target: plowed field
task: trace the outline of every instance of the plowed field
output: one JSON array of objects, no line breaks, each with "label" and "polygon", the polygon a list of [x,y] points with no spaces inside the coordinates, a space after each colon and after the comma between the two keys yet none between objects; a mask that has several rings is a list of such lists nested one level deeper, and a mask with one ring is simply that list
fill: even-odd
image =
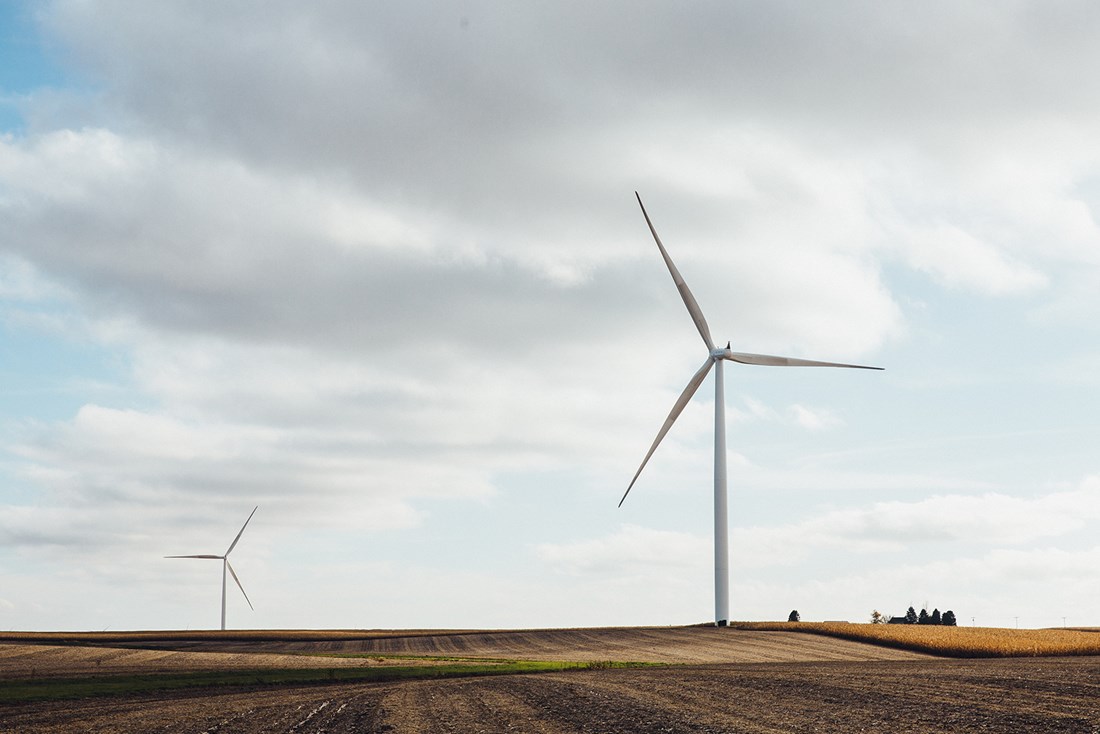
[{"label": "plowed field", "polygon": [[[14,645],[0,644],[0,679],[88,676],[171,673],[183,671],[211,671],[265,669],[358,667],[380,664],[379,659],[366,657],[323,657],[303,655],[248,652],[186,652],[106,647],[68,647],[44,645]],[[414,660],[402,664],[416,664]]]},{"label": "plowed field", "polygon": [[[700,627],[415,634],[334,635],[335,639],[304,641],[289,633],[251,642],[193,637],[141,644],[186,647],[186,652],[109,647],[109,638],[96,636],[98,647],[0,646],[0,681],[34,677],[109,677],[122,672],[154,675],[161,672],[375,664],[374,655],[426,656],[401,662],[432,664],[428,656],[590,661],[623,660],[673,663],[664,667],[573,671],[433,680],[186,689],[0,706],[0,733],[40,734],[180,732],[213,734],[376,732],[600,732],[604,734],[664,732],[1073,732],[1100,733],[1100,657],[950,660],[799,633],[728,630]],[[309,653],[367,655],[362,658],[311,657]]]},{"label": "plowed field", "polygon": [[1091,658],[975,661],[935,660],[903,662],[744,664],[591,671],[432,681],[209,692],[72,701],[0,709],[0,731],[26,734],[111,733],[311,733],[544,732],[594,732],[632,734],[679,732],[734,732],[748,734],[787,732],[978,732],[1091,733],[1100,728],[1100,665]]},{"label": "plowed field", "polygon": [[339,639],[327,641],[277,641],[236,643],[198,642],[187,645],[189,650],[240,650],[306,654],[351,654],[375,656],[441,656],[590,662],[607,660],[680,664],[686,663],[774,662],[886,660],[911,660],[928,658],[922,654],[816,635],[791,632],[749,631],[708,627],[667,627],[663,628],[614,628],[506,631],[376,636],[359,639]]},{"label": "plowed field", "polygon": [[371,636],[360,639],[262,641],[180,640],[161,642],[147,639],[139,650],[105,636],[97,636],[97,646],[0,644],[0,681],[13,678],[285,668],[329,668],[393,664],[396,656],[402,665],[431,664],[436,657],[590,662],[619,661],[681,664],[836,661],[909,660],[925,659],[926,655],[821,636],[788,632],[763,632],[701,627],[679,628],[613,628]]}]

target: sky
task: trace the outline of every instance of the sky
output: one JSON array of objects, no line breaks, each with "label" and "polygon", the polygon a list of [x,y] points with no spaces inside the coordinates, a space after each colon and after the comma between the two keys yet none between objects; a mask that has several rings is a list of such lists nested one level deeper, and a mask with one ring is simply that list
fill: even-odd
[{"label": "sky", "polygon": [[206,629],[219,625],[218,563],[162,556],[224,552],[254,507],[259,508],[230,558],[255,609],[230,588],[229,628],[496,628],[689,624],[713,620],[712,518],[713,380],[709,377],[654,455],[621,509],[616,506],[667,413],[706,353],[633,198],[637,192],[719,341],[741,351],[883,366],[884,372],[726,365],[733,620],[867,620],[873,610],[953,609],[961,624],[1032,627],[1100,625],[1100,135],[1100,8],[1088,2],[653,2],[157,2],[64,1],[0,4],[0,630]]}]

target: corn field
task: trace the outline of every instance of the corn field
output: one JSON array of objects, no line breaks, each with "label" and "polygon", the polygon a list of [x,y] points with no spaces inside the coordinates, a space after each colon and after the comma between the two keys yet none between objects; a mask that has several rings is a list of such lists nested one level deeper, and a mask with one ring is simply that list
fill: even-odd
[{"label": "corn field", "polygon": [[1061,629],[1020,629],[923,625],[888,625],[827,622],[818,623],[812,622],[747,622],[731,624],[734,628],[765,631],[796,631],[823,635],[944,656],[962,658],[1100,655],[1100,633],[1093,631]]}]

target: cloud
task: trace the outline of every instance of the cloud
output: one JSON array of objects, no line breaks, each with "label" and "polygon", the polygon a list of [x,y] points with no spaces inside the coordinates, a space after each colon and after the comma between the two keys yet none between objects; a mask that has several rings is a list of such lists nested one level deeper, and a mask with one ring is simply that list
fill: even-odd
[{"label": "cloud", "polygon": [[774,619],[778,617],[777,601],[800,610],[803,620],[846,619],[855,622],[868,621],[872,608],[889,615],[903,615],[908,606],[955,611],[959,624],[993,627],[1055,627],[1087,624],[1099,577],[1100,547],[1070,550],[1047,547],[1030,549],[996,549],[970,554],[959,554],[945,560],[924,561],[916,560],[900,564],[860,564],[857,571],[835,569],[786,582],[765,575],[734,580],[731,593],[739,602],[738,614],[748,619]]},{"label": "cloud", "polygon": [[[184,420],[160,414],[85,405],[70,422],[55,426],[43,426],[12,448],[21,461],[17,473],[42,490],[39,503],[7,506],[3,512],[6,540],[15,547],[57,543],[53,539],[66,534],[82,545],[88,532],[96,533],[100,553],[126,540],[111,530],[120,514],[148,522],[149,531],[163,535],[180,517],[210,520],[247,503],[264,504],[267,516],[297,528],[320,523],[330,527],[352,526],[367,530],[406,528],[418,524],[421,514],[408,503],[417,496],[480,496],[491,490],[480,475],[442,462],[409,467],[393,457],[379,456],[369,437],[344,436],[338,444],[324,434],[209,420]],[[165,507],[176,507],[181,513],[172,519],[164,514]]]},{"label": "cloud", "polygon": [[[25,465],[17,471],[51,502],[119,508],[173,498],[179,502],[246,496],[286,518],[306,485],[317,502],[301,519],[318,523],[336,506],[361,508],[337,513],[372,528],[410,528],[423,520],[418,500],[431,497],[488,498],[498,491],[493,478],[501,472],[554,466],[564,454],[608,467],[614,440],[633,461],[634,443],[614,438],[619,417],[643,414],[647,371],[620,369],[624,343],[654,337],[643,316],[658,313],[670,332],[690,336],[659,258],[622,260],[616,243],[562,259],[545,254],[558,244],[538,240],[516,247],[509,225],[454,219],[448,211],[385,204],[355,182],[254,165],[222,153],[182,148],[177,140],[123,134],[102,127],[42,133],[0,144],[0,177],[10,253],[24,272],[43,272],[67,298],[57,327],[125,351],[138,397],[132,405],[85,404],[71,420],[39,426],[12,448]],[[890,318],[860,325],[840,314],[827,319],[854,324],[847,341],[858,350],[868,349],[894,327]],[[856,270],[846,292],[862,294],[844,308],[891,313],[857,304],[884,298],[871,270]],[[831,308],[791,306],[783,339],[797,340],[797,308],[820,315]],[[656,379],[675,358],[649,356],[645,363]],[[79,520],[47,522],[79,532]],[[20,548],[39,537],[11,534]],[[833,261],[823,253],[814,267],[828,268]]]},{"label": "cloud", "polygon": [[911,552],[914,548],[942,544],[962,544],[983,547],[1019,546],[1070,535],[1084,528],[1089,520],[1100,517],[1100,478],[1088,477],[1075,489],[1028,497],[1020,497],[991,492],[980,495],[936,495],[916,501],[877,502],[869,506],[829,511],[796,524],[747,529],[741,542],[748,548],[770,548],[769,552],[753,554],[760,558],[804,558],[815,550],[837,548],[858,552]]},{"label": "cloud", "polygon": [[[137,523],[159,538],[256,502],[279,528],[358,527],[424,542],[440,506],[504,507],[547,475],[568,476],[577,497],[614,495],[704,354],[631,195],[637,189],[720,341],[741,350],[841,361],[893,356],[874,407],[907,424],[899,392],[930,406],[936,399],[922,361],[951,329],[930,320],[943,297],[990,306],[1014,330],[1092,324],[1098,237],[1094,202],[1100,105],[1078,70],[1096,67],[1100,14],[1088,7],[926,5],[901,13],[890,5],[750,2],[682,10],[655,3],[594,5],[563,14],[555,4],[367,6],[357,2],[235,4],[56,1],[36,9],[39,26],[70,71],[67,85],[28,91],[19,102],[27,124],[0,142],[0,325],[105,351],[117,384],[78,396],[59,417],[11,416],[5,427],[6,471],[20,492],[0,507],[3,537],[20,555],[72,541],[104,558],[147,541],[115,530]],[[762,569],[790,568],[815,552],[900,554],[903,545],[1040,543],[1078,530],[1093,501],[1085,489],[1039,496],[1010,493],[991,475],[940,457],[913,473],[898,449],[869,468],[838,448],[859,442],[860,400],[843,387],[775,395],[757,371],[730,417],[759,427],[732,458],[746,483],[806,507],[809,486],[842,503],[809,519],[742,529],[745,562]],[[657,531],[649,518],[570,543],[548,522],[531,541],[572,586],[611,606],[616,573],[629,568],[627,589],[659,605],[647,567],[686,594],[685,574],[709,576],[705,537]],[[702,396],[688,408],[642,480],[676,489],[708,472],[711,412]],[[870,504],[851,492],[904,491],[916,500]],[[880,425],[894,446],[917,443]],[[421,568],[426,584],[445,574]],[[386,583],[402,584],[399,563]]]},{"label": "cloud", "polygon": [[812,430],[821,430],[830,427],[842,424],[842,420],[830,411],[826,410],[817,411],[802,405],[796,404],[789,407],[788,411],[793,417],[796,423],[805,428]]},{"label": "cloud", "polygon": [[927,272],[949,287],[970,288],[993,295],[998,295],[1032,291],[1046,286],[1049,281],[1045,275],[1022,263],[1015,262],[1001,253],[994,247],[955,226],[945,225],[916,235],[915,240],[908,248],[908,257],[913,267]]},{"label": "cloud", "polygon": [[[920,548],[948,544],[993,548],[1011,547],[1064,537],[1084,528],[1089,520],[1100,518],[1100,477],[1088,477],[1075,489],[1028,498],[991,493],[980,495],[940,495],[909,502],[877,502],[867,506],[824,511],[798,522],[768,526],[731,527],[731,554],[742,568],[759,569],[793,565],[820,551],[838,550],[851,553],[915,553]],[[540,558],[569,573],[593,573],[616,567],[621,572],[636,573],[636,567],[693,566],[708,558],[711,538],[689,533],[663,531],[626,525],[607,537],[568,544],[546,544],[539,547]]]},{"label": "cloud", "polygon": [[602,538],[568,544],[541,543],[535,550],[539,558],[550,564],[560,572],[572,574],[603,574],[610,570],[632,576],[653,574],[656,569],[666,573],[696,566],[700,557],[706,558],[711,546],[711,541],[686,533],[656,530],[630,525],[623,525],[612,535]]},{"label": "cloud", "polygon": [[752,397],[744,396],[747,411],[735,414],[735,419],[744,421],[750,418],[757,420],[798,426],[805,429],[816,431],[836,426],[843,425],[843,421],[832,411],[828,409],[815,409],[799,404],[791,405],[781,412]]},{"label": "cloud", "polygon": [[0,261],[0,298],[5,302],[20,302],[35,303],[50,299],[61,298],[65,293],[42,279],[27,262],[4,252]]},{"label": "cloud", "polygon": [[977,496],[948,495],[932,497],[915,502],[883,502],[862,510],[843,510],[829,513],[803,528],[830,542],[850,543],[857,547],[865,543],[872,547],[899,549],[913,543],[964,542],[991,545],[1020,545],[1043,538],[1056,537],[1081,528],[1088,518],[1100,516],[1100,495],[1096,481],[1088,481],[1080,490],[1044,495],[1031,499],[993,493]]}]

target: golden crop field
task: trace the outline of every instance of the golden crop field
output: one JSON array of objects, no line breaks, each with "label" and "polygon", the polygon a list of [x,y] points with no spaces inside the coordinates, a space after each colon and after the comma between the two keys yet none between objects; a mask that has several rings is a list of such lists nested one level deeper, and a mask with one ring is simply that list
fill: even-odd
[{"label": "golden crop field", "polygon": [[987,657],[1022,657],[1100,655],[1100,634],[1093,631],[1065,629],[1021,629],[924,625],[882,625],[827,622],[742,622],[730,624],[737,629],[768,631],[798,631],[952,657],[978,658]]}]

